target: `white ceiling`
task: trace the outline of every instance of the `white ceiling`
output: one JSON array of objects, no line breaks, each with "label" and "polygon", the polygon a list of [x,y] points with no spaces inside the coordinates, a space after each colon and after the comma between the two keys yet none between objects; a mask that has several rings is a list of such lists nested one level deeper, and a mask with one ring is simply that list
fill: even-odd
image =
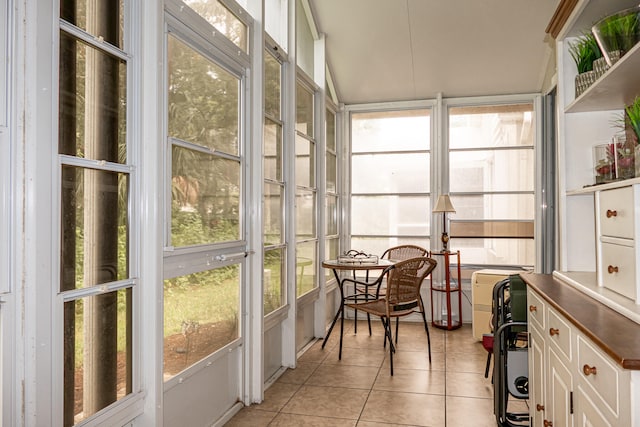
[{"label": "white ceiling", "polygon": [[545,30],[560,0],[309,0],[320,32],[326,36],[327,58],[340,102],[347,104],[435,98],[439,92],[445,97],[493,95],[537,92],[541,90],[547,63],[552,54],[551,41]]}]

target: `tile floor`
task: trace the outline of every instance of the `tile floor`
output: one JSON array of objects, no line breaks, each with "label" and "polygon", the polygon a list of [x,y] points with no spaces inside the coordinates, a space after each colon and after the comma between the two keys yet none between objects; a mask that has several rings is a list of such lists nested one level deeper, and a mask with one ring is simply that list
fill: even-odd
[{"label": "tile floor", "polygon": [[[376,321],[372,337],[367,334],[365,322],[359,322],[357,335],[353,333],[353,322],[345,323],[342,361],[338,360],[338,347],[339,329],[334,330],[324,350],[320,339],[300,357],[297,368],[288,370],[266,390],[264,403],[243,408],[226,426],[348,426],[367,427],[400,426],[466,427],[497,426],[493,412],[493,389],[489,379],[484,378],[486,352],[480,343],[473,338],[470,324],[453,331],[445,331],[431,327],[432,363],[428,364],[426,335],[422,323],[401,323],[397,350],[394,356],[394,376],[390,377],[388,355],[382,345],[383,331],[379,321]],[[526,401],[517,401],[518,410],[526,411]]]}]

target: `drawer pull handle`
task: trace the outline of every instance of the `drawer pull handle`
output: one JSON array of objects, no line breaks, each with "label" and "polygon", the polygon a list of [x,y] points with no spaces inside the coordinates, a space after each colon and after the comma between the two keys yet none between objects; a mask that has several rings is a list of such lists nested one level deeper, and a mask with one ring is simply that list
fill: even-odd
[{"label": "drawer pull handle", "polygon": [[591,367],[589,365],[585,364],[583,367],[583,372],[585,376],[594,375],[598,374],[597,373],[597,369],[595,366]]},{"label": "drawer pull handle", "polygon": [[550,336],[559,335],[559,329],[554,328],[550,328],[549,331]]},{"label": "drawer pull handle", "polygon": [[544,427],[552,427],[553,425],[553,423],[551,421],[545,420],[543,422]]},{"label": "drawer pull handle", "polygon": [[536,410],[540,412],[540,411],[544,411],[545,408],[544,405],[536,404]]},{"label": "drawer pull handle", "polygon": [[619,270],[617,266],[615,266],[609,265],[607,269],[609,274],[617,273]]},{"label": "drawer pull handle", "polygon": [[616,217],[617,215],[617,211],[615,210],[607,210],[606,212],[606,216],[607,218]]},{"label": "drawer pull handle", "polygon": [[532,313],[537,311],[537,306],[533,305],[530,305],[529,309],[530,313],[531,311]]}]

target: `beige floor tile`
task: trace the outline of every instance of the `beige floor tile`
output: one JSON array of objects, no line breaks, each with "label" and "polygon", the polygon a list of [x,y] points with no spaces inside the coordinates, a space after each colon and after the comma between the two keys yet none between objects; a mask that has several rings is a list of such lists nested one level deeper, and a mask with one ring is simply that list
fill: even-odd
[{"label": "beige floor tile", "polygon": [[342,353],[342,358],[338,360],[339,350],[338,348],[334,348],[331,353],[323,362],[323,364],[361,366],[380,367],[384,360],[386,353],[381,344],[378,348],[370,349],[351,347],[344,347]]},{"label": "beige floor tile", "polygon": [[468,397],[493,399],[493,388],[490,379],[484,378],[483,374],[477,373],[451,372],[447,371],[446,376],[446,395],[449,396]]},{"label": "beige floor tile", "polygon": [[369,394],[369,390],[364,390],[334,387],[322,387],[303,385],[284,408],[281,412],[290,414],[309,415],[324,417],[331,417],[357,420],[361,413],[367,398]]},{"label": "beige floor tile", "polygon": [[356,366],[340,365],[323,364],[313,373],[306,383],[308,385],[331,387],[339,387],[363,389],[370,390],[379,372],[379,367]]},{"label": "beige floor tile", "polygon": [[334,427],[352,427],[356,426],[356,420],[312,416],[308,415],[303,415],[280,413],[268,426],[283,427],[325,427],[329,426]]},{"label": "beige floor tile", "polygon": [[470,398],[460,397],[448,396],[446,405],[447,407],[446,414],[447,418],[446,423],[446,427],[495,427],[497,423],[493,411],[493,400],[489,399]]},{"label": "beige floor tile", "polygon": [[360,418],[363,421],[386,422],[392,422],[397,424],[440,427],[445,426],[445,400],[444,396],[425,394],[390,392],[373,390],[371,393]]},{"label": "beige floor tile", "polygon": [[296,369],[287,369],[281,377],[276,381],[279,383],[304,384],[308,379],[311,375],[320,365],[319,363],[307,362],[298,362]]},{"label": "beige floor tile", "polygon": [[360,421],[357,423],[357,427],[416,427],[406,424],[397,424],[378,422],[364,421]]},{"label": "beige floor tile", "polygon": [[395,368],[393,376],[387,375],[386,371],[380,373],[377,378],[373,386],[373,390],[380,390],[397,392],[418,393],[435,394],[444,395],[445,391],[445,371],[436,371],[418,370]]},{"label": "beige floor tile", "polygon": [[[416,351],[403,351],[398,349],[393,356],[394,370],[398,368],[439,371],[445,371],[445,353],[432,352],[432,360],[430,365],[427,351],[422,352]],[[389,372],[389,355],[387,354],[383,363],[383,372]]]},{"label": "beige floor tile", "polygon": [[268,411],[280,411],[298,390],[300,388],[300,384],[294,384],[275,382],[265,392],[264,401],[255,408]]},{"label": "beige floor tile", "polygon": [[330,354],[331,350],[326,348],[324,350],[321,346],[322,344],[322,340],[318,340],[315,344],[301,355],[298,359],[299,362],[309,362],[320,363]]},{"label": "beige floor tile", "polygon": [[465,353],[447,353],[446,360],[446,368],[448,372],[461,372],[480,373],[484,376],[487,358],[487,353],[485,350],[484,354],[472,353],[467,354]]},{"label": "beige floor tile", "polygon": [[278,412],[272,411],[267,411],[256,409],[256,406],[253,406],[244,408],[235,415],[230,421],[225,424],[225,427],[266,427],[278,414]]}]

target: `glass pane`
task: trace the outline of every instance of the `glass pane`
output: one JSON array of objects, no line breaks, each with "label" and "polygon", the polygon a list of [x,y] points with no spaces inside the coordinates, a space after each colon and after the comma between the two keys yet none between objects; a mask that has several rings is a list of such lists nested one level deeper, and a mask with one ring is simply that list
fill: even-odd
[{"label": "glass pane", "polygon": [[430,167],[430,156],[428,153],[378,154],[352,155],[352,193],[427,193],[430,189],[429,173]]},{"label": "glass pane", "polygon": [[129,233],[128,216],[128,175],[112,172],[68,166],[62,166],[61,208],[62,225],[61,248],[61,291],[88,287],[128,278],[128,258],[129,254],[128,237]]},{"label": "glass pane", "polygon": [[241,235],[240,210],[240,163],[234,160],[230,160],[178,147],[172,147],[172,218],[171,231],[172,245],[176,247],[235,240],[239,240]]},{"label": "glass pane", "polygon": [[534,149],[515,149],[513,150],[499,150],[450,152],[450,192],[530,191],[534,192]]},{"label": "glass pane", "polygon": [[265,60],[264,83],[265,113],[277,119],[281,119],[281,65],[279,61],[270,54],[269,54],[267,49],[264,56]]},{"label": "glass pane", "polygon": [[363,113],[352,113],[352,152],[356,153],[363,152],[422,150],[430,150],[430,110],[410,110]]},{"label": "glass pane", "polygon": [[287,29],[288,13],[288,0],[265,0],[264,5],[265,30],[285,52],[288,45],[288,33]]},{"label": "glass pane", "polygon": [[296,135],[296,145],[295,149],[296,161],[295,167],[296,175],[296,185],[308,187],[315,187],[315,144],[312,142],[300,136]]},{"label": "glass pane", "polygon": [[314,136],[313,118],[314,116],[313,93],[299,83],[296,84],[296,102],[297,106],[296,111],[296,130],[301,133],[313,138]]},{"label": "glass pane", "polygon": [[284,273],[285,269],[285,254],[283,248],[265,251],[264,257],[264,274],[263,278],[264,290],[264,316],[281,307],[285,304],[286,300]]},{"label": "glass pane", "polygon": [[[339,254],[339,238],[329,238],[331,239],[326,239],[325,244],[325,260],[334,260],[338,258]],[[332,270],[327,268],[323,268],[325,276],[325,282],[334,278]]]},{"label": "glass pane", "polygon": [[452,204],[457,212],[448,214],[450,218],[459,220],[466,219],[480,220],[483,219],[505,219],[509,220],[526,219],[534,220],[534,194],[481,194],[479,195],[451,195]]},{"label": "glass pane", "polygon": [[525,266],[533,266],[535,261],[535,245],[533,239],[468,239],[452,238],[450,242],[450,247],[454,250],[461,250],[461,262],[464,264],[479,264]]},{"label": "glass pane", "polygon": [[310,291],[318,286],[316,279],[316,259],[317,245],[315,241],[298,244],[296,248],[297,253],[296,258],[296,281],[297,297],[298,297]]},{"label": "glass pane", "polygon": [[170,35],[168,39],[169,81],[168,95],[169,127],[169,136],[234,155],[239,155],[239,124],[240,82],[238,78]]},{"label": "glass pane", "polygon": [[124,27],[123,18],[123,0],[118,1],[98,2],[86,0],[60,0],[60,18],[84,30],[97,38],[101,38],[105,41],[117,47],[122,48],[123,44],[122,31]]},{"label": "glass pane", "polygon": [[264,246],[278,245],[284,242],[283,235],[283,224],[284,226],[283,213],[284,187],[276,184],[265,183],[264,188]]},{"label": "glass pane", "polygon": [[326,235],[338,235],[338,197],[334,196],[327,196],[326,199],[327,206],[326,207]]},{"label": "glass pane", "polygon": [[327,150],[334,152],[336,151],[336,115],[331,110],[327,110],[326,115],[326,146]]},{"label": "glass pane", "polygon": [[335,193],[337,190],[337,160],[335,154],[327,151],[326,158],[326,187],[327,192]]},{"label": "glass pane", "polygon": [[298,190],[296,196],[296,232],[297,240],[301,240],[316,237],[316,222],[315,218],[316,206],[316,194],[310,191]]},{"label": "glass pane", "polygon": [[185,369],[240,337],[240,269],[239,264],[165,280],[164,287],[164,380],[169,379]]},{"label": "glass pane", "polygon": [[118,58],[96,49],[61,31],[60,36],[59,117],[59,152],[63,154],[97,160],[122,163],[126,163],[126,64]]},{"label": "glass pane", "polygon": [[351,238],[351,248],[370,254],[374,254],[380,256],[389,248],[400,245],[407,244],[411,244],[426,248],[430,248],[430,240],[428,236],[418,238],[410,237],[376,237],[356,236]]},{"label": "glass pane", "polygon": [[534,134],[533,104],[520,104],[516,105],[503,105],[456,107],[449,108],[449,143],[450,149],[516,146],[533,146]]},{"label": "glass pane", "polygon": [[351,229],[353,235],[394,236],[428,236],[430,232],[430,222],[431,212],[428,197],[399,196],[392,195],[388,196],[352,196],[352,206]]},{"label": "glass pane", "polygon": [[217,30],[223,34],[231,41],[245,52],[248,52],[248,29],[246,25],[236,17],[233,13],[217,0],[183,0],[187,5],[195,11]]},{"label": "glass pane", "polygon": [[282,126],[268,119],[265,119],[264,138],[264,175],[265,179],[269,179],[280,182],[283,182],[282,173]]},{"label": "glass pane", "polygon": [[111,404],[121,399],[132,392],[132,348],[131,289],[124,289],[64,303],[64,425],[69,426],[77,424]]}]

